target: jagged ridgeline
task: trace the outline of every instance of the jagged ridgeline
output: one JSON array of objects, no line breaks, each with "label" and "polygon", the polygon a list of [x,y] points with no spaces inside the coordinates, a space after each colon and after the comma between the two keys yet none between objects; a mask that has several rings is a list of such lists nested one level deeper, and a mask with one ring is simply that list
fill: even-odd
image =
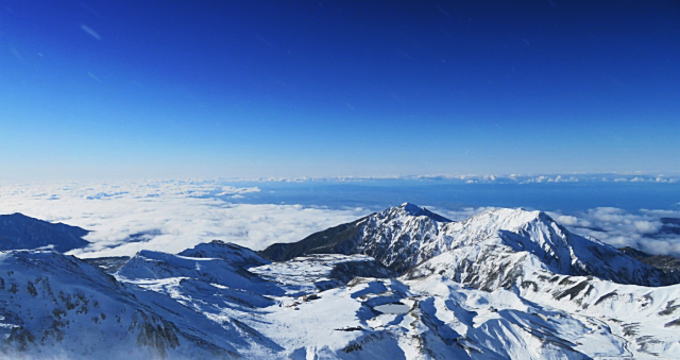
[{"label": "jagged ridgeline", "polygon": [[[408,273],[413,276],[435,271],[452,275],[467,284],[481,287],[497,285],[508,287],[529,267],[536,265],[545,270],[559,274],[592,276],[620,283],[655,286],[672,284],[679,281],[676,275],[649,265],[630,255],[630,251],[623,251],[602,243],[571,233],[543,212],[518,209],[497,209],[489,210],[460,222],[453,222],[428,210],[409,203],[369,215],[361,219],[313,234],[298,242],[273,244],[260,253],[264,256],[275,261],[288,260],[298,256],[322,253],[351,254],[364,254],[372,257],[385,266],[401,274]],[[432,268],[438,261],[426,262],[444,253],[448,253],[451,263],[441,264],[441,268]]]},{"label": "jagged ridgeline", "polygon": [[130,257],[80,259],[60,252],[84,245],[85,230],[15,215],[0,218],[0,237],[8,250],[0,252],[0,358],[135,359],[312,359],[612,359],[627,358],[674,359],[680,350],[680,296],[675,257],[655,257],[632,249],[619,250],[568,231],[543,212],[518,209],[491,209],[456,223],[421,207],[407,203],[311,235],[293,244],[275,244],[260,252],[217,240],[174,254],[144,250]]}]

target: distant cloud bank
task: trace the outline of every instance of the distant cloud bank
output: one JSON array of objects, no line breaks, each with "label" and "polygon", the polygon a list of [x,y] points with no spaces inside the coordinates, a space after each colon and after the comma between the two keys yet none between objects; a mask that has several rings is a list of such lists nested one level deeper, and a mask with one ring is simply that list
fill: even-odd
[{"label": "distant cloud bank", "polygon": [[511,174],[509,175],[410,175],[388,176],[348,176],[326,177],[269,177],[247,178],[231,178],[219,179],[226,181],[271,182],[355,182],[400,180],[407,181],[418,181],[447,182],[467,184],[486,183],[530,184],[537,183],[680,183],[680,175],[646,174],[561,174],[527,175]]},{"label": "distant cloud bank", "polygon": [[216,197],[242,196],[260,190],[256,187],[238,187],[218,185],[210,182],[192,182],[171,181],[106,185],[42,185],[0,186],[0,213],[20,212],[32,217],[79,226],[92,231],[86,238],[93,243],[89,248],[73,251],[74,255],[85,257],[131,255],[143,249],[177,252],[202,242],[218,239],[235,242],[256,249],[262,248],[273,242],[298,240],[313,232],[365,215],[369,211],[364,209],[346,209],[334,210],[293,205],[259,204],[233,204]]},{"label": "distant cloud bank", "polygon": [[571,215],[565,215],[557,213],[550,213],[558,222],[568,227],[573,231],[599,240],[617,247],[630,246],[654,254],[671,254],[680,255],[680,211],[674,210],[660,210],[642,209],[637,213],[633,214],[622,209],[611,207],[599,207]]}]

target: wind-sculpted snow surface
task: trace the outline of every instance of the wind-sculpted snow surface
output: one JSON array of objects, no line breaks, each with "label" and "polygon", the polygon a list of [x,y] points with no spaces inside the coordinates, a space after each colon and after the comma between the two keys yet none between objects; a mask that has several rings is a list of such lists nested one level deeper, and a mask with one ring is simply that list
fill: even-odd
[{"label": "wind-sculpted snow surface", "polygon": [[312,235],[293,245],[277,244],[260,253],[234,244],[214,240],[174,254],[144,250],[130,258],[80,259],[45,250],[12,250],[0,254],[0,309],[1,353],[10,358],[46,358],[53,356],[79,359],[102,358],[145,359],[149,358],[360,359],[676,359],[680,349],[680,285],[674,285],[674,273],[666,273],[599,242],[570,233],[542,212],[517,209],[492,209],[457,223],[409,203]]},{"label": "wind-sculpted snow surface", "polygon": [[586,359],[595,354],[613,357],[630,355],[625,342],[613,333],[600,321],[591,322],[563,311],[546,309],[534,303],[524,300],[515,293],[503,289],[490,292],[463,288],[455,282],[438,277],[416,280],[395,279],[357,278],[345,286],[323,290],[314,285],[330,274],[329,268],[341,261],[355,261],[356,256],[318,255],[293,261],[307,263],[294,265],[295,273],[286,265],[264,266],[252,270],[271,277],[285,286],[292,283],[295,290],[308,289],[295,295],[279,298],[279,305],[268,308],[270,322],[262,329],[267,334],[284,348],[283,357],[298,358],[310,358],[371,359],[376,358],[420,359]]}]

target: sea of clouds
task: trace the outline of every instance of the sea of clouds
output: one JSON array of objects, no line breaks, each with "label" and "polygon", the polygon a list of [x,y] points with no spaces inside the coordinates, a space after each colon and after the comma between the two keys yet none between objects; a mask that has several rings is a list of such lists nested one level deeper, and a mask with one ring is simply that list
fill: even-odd
[{"label": "sea of clouds", "polygon": [[85,239],[92,242],[91,246],[71,252],[76,256],[87,257],[131,255],[142,249],[177,252],[200,243],[218,239],[234,242],[255,249],[260,249],[272,243],[297,241],[314,232],[341,223],[353,220],[370,212],[362,208],[332,209],[294,205],[260,204],[237,204],[222,200],[225,196],[237,198],[260,190],[256,187],[237,187],[190,181],[165,181],[141,183],[83,185],[76,184],[56,185],[0,185],[0,215],[19,212],[31,217],[78,226],[91,231]]},{"label": "sea of clouds", "polygon": [[[236,243],[255,249],[261,249],[272,243],[297,241],[314,232],[367,215],[376,209],[357,207],[332,207],[271,204],[243,204],[239,200],[261,190],[256,186],[245,187],[228,185],[207,181],[149,181],[112,184],[40,184],[0,185],[0,214],[19,213],[53,222],[61,222],[81,227],[91,231],[85,238],[92,243],[87,248],[71,251],[75,256],[86,257],[131,255],[142,249],[177,252],[203,242],[219,239]],[[567,214],[554,212],[549,213],[554,219],[577,233],[597,239],[617,247],[630,246],[654,254],[680,254],[680,233],[667,232],[661,218],[680,218],[680,211],[644,209],[634,213],[612,207],[600,207]],[[479,208],[444,209],[430,208],[454,220],[461,220],[485,209]]]},{"label": "sea of clouds", "polygon": [[661,219],[680,219],[680,211],[673,210],[641,209],[634,214],[618,208],[610,207],[599,207],[569,215],[550,213],[554,219],[577,233],[594,238],[617,247],[629,246],[652,254],[669,255],[680,255],[680,226],[672,224],[663,224]]}]

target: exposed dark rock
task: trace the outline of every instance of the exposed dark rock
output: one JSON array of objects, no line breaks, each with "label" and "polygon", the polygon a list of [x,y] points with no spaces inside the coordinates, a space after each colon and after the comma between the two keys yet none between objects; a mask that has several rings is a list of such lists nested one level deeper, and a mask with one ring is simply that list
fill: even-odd
[{"label": "exposed dark rock", "polygon": [[259,253],[263,256],[274,261],[283,261],[307,254],[333,253],[348,254],[350,249],[349,243],[356,239],[359,234],[357,225],[362,219],[353,222],[339,225],[320,232],[315,233],[295,243],[275,243]]}]

